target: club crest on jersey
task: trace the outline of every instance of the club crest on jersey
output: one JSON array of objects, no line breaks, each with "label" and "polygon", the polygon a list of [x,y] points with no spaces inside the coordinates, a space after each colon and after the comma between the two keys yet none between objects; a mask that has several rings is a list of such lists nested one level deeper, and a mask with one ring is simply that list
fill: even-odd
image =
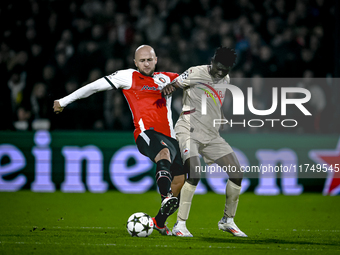
[{"label": "club crest on jersey", "polygon": [[161,78],[158,79],[163,83],[166,83],[166,80],[165,79],[161,77]]},{"label": "club crest on jersey", "polygon": [[160,90],[158,88],[154,87],[149,87],[148,85],[144,85],[141,90],[141,91],[146,90],[154,90],[152,91]]},{"label": "club crest on jersey", "polygon": [[161,139],[161,144],[168,147],[168,145],[162,140]]},{"label": "club crest on jersey", "polygon": [[189,149],[187,148],[186,147],[183,151],[183,155],[187,155],[189,153]]}]

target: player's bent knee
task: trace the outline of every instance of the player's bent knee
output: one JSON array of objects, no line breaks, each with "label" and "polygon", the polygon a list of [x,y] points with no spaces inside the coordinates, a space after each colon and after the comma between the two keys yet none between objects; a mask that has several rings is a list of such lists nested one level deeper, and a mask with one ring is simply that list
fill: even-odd
[{"label": "player's bent knee", "polygon": [[229,178],[230,181],[239,186],[241,186],[242,180],[242,178]]},{"label": "player's bent knee", "polygon": [[161,150],[156,156],[154,160],[156,161],[154,162],[157,162],[164,159],[169,161],[170,163],[171,161],[170,152],[168,148],[165,148]]},{"label": "player's bent knee", "polygon": [[187,181],[188,183],[194,186],[197,186],[200,180],[200,178],[189,178]]}]

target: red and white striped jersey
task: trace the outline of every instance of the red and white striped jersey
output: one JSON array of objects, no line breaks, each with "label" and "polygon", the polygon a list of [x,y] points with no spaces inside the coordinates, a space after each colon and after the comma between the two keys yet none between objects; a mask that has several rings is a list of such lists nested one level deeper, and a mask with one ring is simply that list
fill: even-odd
[{"label": "red and white striped jersey", "polygon": [[128,103],[133,116],[133,120],[135,128],[134,135],[135,140],[142,131],[152,129],[165,135],[175,138],[175,133],[173,127],[171,107],[171,97],[162,98],[161,90],[164,86],[176,78],[179,74],[167,72],[155,72],[153,77],[143,75],[139,72],[133,69],[124,70],[118,71],[108,76],[104,77],[109,84],[115,88],[119,89],[123,89],[123,93]]}]

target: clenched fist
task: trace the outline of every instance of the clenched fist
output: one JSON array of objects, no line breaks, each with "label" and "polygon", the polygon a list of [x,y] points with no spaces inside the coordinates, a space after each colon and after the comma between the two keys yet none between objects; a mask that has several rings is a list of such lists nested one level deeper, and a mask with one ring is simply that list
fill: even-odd
[{"label": "clenched fist", "polygon": [[176,87],[171,83],[167,85],[161,90],[163,91],[161,91],[163,96],[166,96],[172,94],[176,89]]},{"label": "clenched fist", "polygon": [[54,103],[53,108],[55,113],[58,114],[63,111],[64,108],[60,106],[60,105],[59,101],[55,100]]}]

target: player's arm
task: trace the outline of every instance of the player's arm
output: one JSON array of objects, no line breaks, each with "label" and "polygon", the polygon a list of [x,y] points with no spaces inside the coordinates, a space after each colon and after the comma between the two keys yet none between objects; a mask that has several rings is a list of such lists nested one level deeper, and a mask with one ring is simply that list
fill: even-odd
[{"label": "player's arm", "polygon": [[179,88],[184,88],[190,86],[190,80],[188,77],[188,70],[186,71],[180,75],[174,80],[162,89],[162,93],[164,97],[165,96],[169,95]]},{"label": "player's arm", "polygon": [[79,99],[87,98],[91,95],[100,91],[104,91],[109,90],[113,88],[108,82],[106,77],[104,77],[99,79],[80,88],[69,95],[63,98],[54,101],[53,109],[57,114],[63,111],[64,107]]},{"label": "player's arm", "polygon": [[175,80],[165,86],[162,90],[162,92],[161,90],[163,96],[166,96],[171,94],[179,88],[180,88],[180,86],[177,80]]}]

